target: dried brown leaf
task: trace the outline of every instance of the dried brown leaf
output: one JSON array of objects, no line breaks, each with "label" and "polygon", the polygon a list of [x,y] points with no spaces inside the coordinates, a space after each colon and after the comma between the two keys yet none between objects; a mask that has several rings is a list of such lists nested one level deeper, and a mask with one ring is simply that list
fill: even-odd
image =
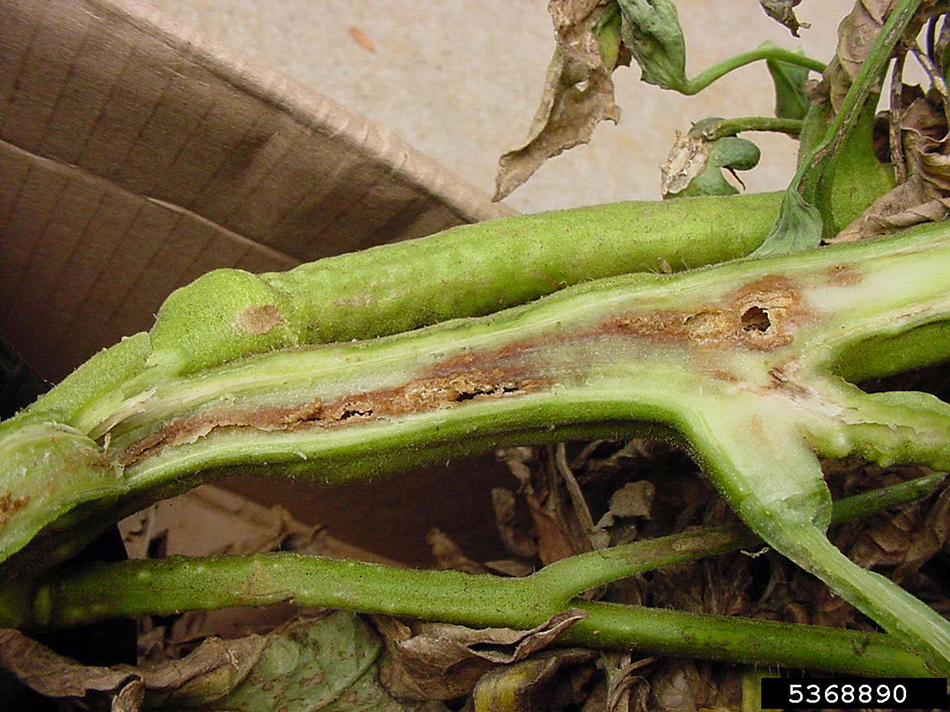
[{"label": "dried brown leaf", "polygon": [[182,555],[195,556],[254,553],[278,550],[293,551],[337,558],[351,558],[397,566],[393,561],[333,538],[321,525],[306,525],[293,518],[287,510],[279,506],[267,507],[236,493],[206,484],[173,499],[163,501],[119,523],[129,558],[155,558],[156,542],[162,542],[160,556]]},{"label": "dried brown leaf", "polygon": [[857,75],[896,0],[857,0],[852,10],[841,22],[838,29],[838,43],[835,55],[825,71],[825,77],[829,80],[831,101],[835,112],[839,110],[846,94]]},{"label": "dried brown leaf", "polygon": [[415,700],[449,699],[470,693],[480,677],[496,666],[519,662],[549,646],[562,632],[587,615],[583,610],[573,609],[556,615],[538,627],[527,631],[507,629],[473,629],[451,624],[416,622],[406,624],[392,618],[380,616],[374,618],[377,628],[384,638],[387,651],[380,668],[380,681],[396,697]]},{"label": "dried brown leaf", "polygon": [[432,551],[437,568],[443,570],[455,570],[470,574],[484,574],[489,572],[485,566],[467,557],[456,543],[447,535],[437,528],[431,528],[427,534],[426,539]]},{"label": "dried brown leaf", "polygon": [[537,542],[528,522],[523,521],[518,515],[517,500],[514,493],[506,489],[500,488],[494,488],[491,493],[492,503],[496,521],[496,526],[504,546],[512,554],[523,559],[533,559],[537,554]]},{"label": "dried brown leaf", "polygon": [[636,517],[650,518],[652,511],[653,500],[656,492],[656,486],[648,480],[639,480],[626,484],[612,495],[609,504],[610,510],[615,516],[631,518]]},{"label": "dried brown leaf", "polygon": [[950,142],[947,138],[947,122],[937,99],[919,95],[900,115],[899,120],[908,177],[906,181],[879,198],[835,238],[833,242],[848,242],[900,230],[917,224],[942,220],[950,213]]},{"label": "dried brown leaf", "polygon": [[182,660],[170,661],[158,667],[146,669],[125,665],[106,667],[85,666],[74,660],[62,656],[14,629],[0,629],[0,666],[14,674],[21,682],[44,696],[55,698],[84,698],[89,693],[103,697],[117,697],[128,711],[136,712],[140,707],[146,691],[165,692],[181,688],[196,680],[216,676],[235,684],[244,678],[259,659],[267,643],[267,637],[256,635],[234,641],[208,639],[193,653]]},{"label": "dried brown leaf", "polygon": [[809,29],[810,24],[799,22],[793,9],[801,3],[801,0],[759,0],[760,4],[768,15],[787,28],[793,36],[799,37],[799,28]]},{"label": "dried brown leaf", "polygon": [[[521,492],[527,502],[537,535],[539,559],[544,564],[595,549],[591,539],[594,529],[586,505],[581,509],[575,508],[576,494],[572,497],[563,473],[559,471],[554,449],[543,450],[546,454],[544,466],[531,466],[527,464],[535,456],[531,448],[513,448],[501,452],[501,456],[510,470],[521,482]],[[565,463],[561,457],[561,470]]]},{"label": "dried brown leaf", "polygon": [[742,701],[742,668],[689,660],[669,659],[663,663],[651,678],[651,694],[648,709],[655,712],[693,712],[718,709],[740,710]]},{"label": "dried brown leaf", "polygon": [[551,0],[548,8],[554,24],[556,47],[546,75],[541,102],[532,121],[525,144],[504,154],[499,161],[494,201],[501,200],[522,184],[549,158],[577,145],[588,142],[597,124],[604,120],[619,121],[621,111],[614,101],[614,88],[611,76],[612,69],[604,66],[593,28],[605,7],[611,4],[610,0]]},{"label": "dried brown leaf", "polygon": [[600,665],[604,670],[607,680],[607,693],[604,707],[609,712],[628,712],[631,708],[635,709],[645,706],[648,702],[650,687],[644,676],[646,669],[655,662],[655,658],[649,657],[634,660],[631,652],[608,652],[601,655]]},{"label": "dried brown leaf", "polygon": [[950,490],[945,489],[933,502],[924,501],[900,509],[897,513],[878,518],[882,520],[876,526],[865,528],[847,553],[855,562],[867,568],[894,567],[890,577],[900,583],[905,576],[916,571],[940,551],[950,538]]}]

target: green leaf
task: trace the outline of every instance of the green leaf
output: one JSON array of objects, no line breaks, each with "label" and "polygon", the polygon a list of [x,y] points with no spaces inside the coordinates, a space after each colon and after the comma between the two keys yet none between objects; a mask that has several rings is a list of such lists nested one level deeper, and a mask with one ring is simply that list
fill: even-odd
[{"label": "green leaf", "polygon": [[890,165],[881,163],[877,158],[874,145],[874,127],[877,99],[876,93],[868,101],[853,128],[828,161],[821,179],[816,205],[822,215],[826,235],[835,236],[857,218],[881,196],[893,189],[895,185],[894,171]]},{"label": "green leaf", "polygon": [[[391,712],[418,708],[418,704],[400,702],[392,698],[377,682],[375,661],[380,651],[380,643],[372,629],[359,616],[337,611],[321,618],[297,621],[269,635],[265,646],[249,670],[238,679],[214,672],[189,680],[187,684],[167,694],[151,693],[146,697],[146,708],[168,712],[210,708],[238,712],[281,709],[290,712],[313,712],[317,710],[344,712],[369,709]],[[443,709],[439,706],[428,709]]]},{"label": "green leaf", "polygon": [[687,89],[685,42],[675,5],[671,0],[618,0],[622,16],[622,35],[624,43],[631,51],[642,71],[641,79],[645,82],[681,92]]},{"label": "green leaf", "polygon": [[[805,82],[810,71],[803,67],[769,59],[766,64],[774,83],[776,100],[775,107],[775,116],[780,118],[803,119],[808,111],[810,103],[805,87]],[[796,53],[805,55],[800,48]]]}]

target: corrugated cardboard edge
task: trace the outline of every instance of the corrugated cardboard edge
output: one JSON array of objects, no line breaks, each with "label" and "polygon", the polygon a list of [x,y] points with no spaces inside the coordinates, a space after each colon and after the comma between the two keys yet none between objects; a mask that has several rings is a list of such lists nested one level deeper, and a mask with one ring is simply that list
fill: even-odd
[{"label": "corrugated cardboard edge", "polygon": [[42,375],[55,381],[99,349],[148,326],[158,305],[171,290],[216,267],[237,266],[254,271],[286,269],[299,262],[513,213],[375,123],[369,120],[137,3],[96,0],[10,0],[0,4],[0,335],[15,346]]}]

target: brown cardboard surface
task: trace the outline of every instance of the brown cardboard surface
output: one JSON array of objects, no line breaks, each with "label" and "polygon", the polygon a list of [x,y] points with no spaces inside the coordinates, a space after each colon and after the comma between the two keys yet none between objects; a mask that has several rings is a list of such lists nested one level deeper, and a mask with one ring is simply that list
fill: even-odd
[{"label": "brown cardboard surface", "polygon": [[255,271],[285,269],[299,262],[512,213],[376,124],[150,10],[136,3],[99,0],[8,0],[0,4],[0,335],[17,348],[40,374],[56,381],[94,352],[125,335],[148,327],[159,303],[172,289],[215,267],[235,266]]}]

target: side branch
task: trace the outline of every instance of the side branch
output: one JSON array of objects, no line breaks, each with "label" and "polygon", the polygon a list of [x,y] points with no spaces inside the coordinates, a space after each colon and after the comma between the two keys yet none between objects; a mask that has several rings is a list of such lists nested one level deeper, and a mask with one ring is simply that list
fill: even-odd
[{"label": "side branch", "polygon": [[[560,612],[578,607],[588,614],[568,632],[563,641],[595,647],[618,647],[747,663],[820,668],[867,675],[926,674],[921,661],[885,636],[840,630],[586,602],[572,596],[588,588],[670,564],[682,563],[760,543],[756,535],[737,525],[688,532],[564,559],[524,579],[469,575],[456,572],[395,569],[372,564],[282,553],[234,557],[180,558],[93,565],[32,586],[8,587],[3,598],[3,625],[45,629],[82,625],[106,618],[267,604],[289,600],[300,604],[452,622],[473,626],[529,629]],[[910,501],[933,491],[944,476],[932,475],[840,501],[835,506],[836,520],[842,521]]]}]

